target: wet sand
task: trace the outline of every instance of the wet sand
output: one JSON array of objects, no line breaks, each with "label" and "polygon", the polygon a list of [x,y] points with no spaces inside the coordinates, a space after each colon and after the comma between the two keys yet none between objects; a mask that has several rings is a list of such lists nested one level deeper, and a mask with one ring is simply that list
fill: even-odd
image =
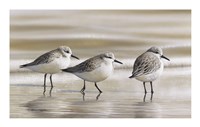
[{"label": "wet sand", "polygon": [[[116,70],[113,76],[98,84],[103,93],[99,95],[99,94],[93,83],[86,82],[86,89],[84,97],[79,91],[83,86],[83,80],[80,79],[70,74],[55,74],[53,77],[54,87],[50,96],[49,92],[50,88],[50,81],[47,82],[47,89],[45,97],[42,95],[43,89],[43,74],[32,74],[31,72],[19,75],[17,74],[13,75],[13,81],[14,77],[18,78],[18,82],[23,78],[24,83],[11,85],[10,89],[11,91],[11,112],[10,116],[13,118],[32,118],[30,117],[39,118],[191,118],[191,92],[190,81],[191,79],[189,74],[180,75],[172,74],[174,75],[168,74],[174,71],[171,69],[165,69],[163,76],[158,80],[154,82],[154,92],[151,102],[150,85],[147,84],[148,93],[146,95],[146,99],[144,92],[142,83],[134,79],[132,80],[127,78],[129,70]],[[184,71],[187,71],[186,67]],[[180,70],[181,73],[184,70]]]}]

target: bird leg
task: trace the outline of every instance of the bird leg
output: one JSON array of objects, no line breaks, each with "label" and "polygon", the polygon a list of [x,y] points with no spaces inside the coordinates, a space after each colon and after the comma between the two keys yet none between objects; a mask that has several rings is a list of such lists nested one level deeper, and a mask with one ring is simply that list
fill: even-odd
[{"label": "bird leg", "polygon": [[51,97],[51,93],[53,88],[52,75],[52,73],[50,76],[51,88],[49,92],[49,93]]},{"label": "bird leg", "polygon": [[95,86],[98,90],[101,94],[102,92],[98,87],[95,81]]},{"label": "bird leg", "polygon": [[145,95],[147,93],[146,86],[145,87],[145,82],[143,82],[144,89]]},{"label": "bird leg", "polygon": [[44,76],[44,88],[43,95],[45,95],[46,89],[46,80],[47,72]]},{"label": "bird leg", "polygon": [[83,93],[84,93],[85,87],[86,89],[85,84],[85,79],[84,81],[84,85],[80,92]]},{"label": "bird leg", "polygon": [[153,98],[153,93],[151,93],[151,99],[150,97],[151,103]]},{"label": "bird leg", "polygon": [[146,98],[146,93],[145,93],[143,98],[143,102],[145,102]]},{"label": "bird leg", "polygon": [[96,97],[96,100],[97,102],[101,94],[100,92]]},{"label": "bird leg", "polygon": [[150,82],[151,88],[151,93],[153,94],[154,93],[153,88],[152,82]]}]

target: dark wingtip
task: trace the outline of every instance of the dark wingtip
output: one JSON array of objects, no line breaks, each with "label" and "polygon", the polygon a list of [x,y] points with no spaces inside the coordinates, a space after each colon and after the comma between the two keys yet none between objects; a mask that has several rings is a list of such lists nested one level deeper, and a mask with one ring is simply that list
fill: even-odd
[{"label": "dark wingtip", "polygon": [[19,68],[24,68],[26,66],[24,65],[20,65]]},{"label": "dark wingtip", "polygon": [[135,76],[132,75],[128,78],[133,78]]},{"label": "dark wingtip", "polygon": [[64,72],[68,72],[67,69],[68,68],[64,69],[60,69]]},{"label": "dark wingtip", "polygon": [[61,69],[63,73],[64,71],[65,73],[65,69]]}]

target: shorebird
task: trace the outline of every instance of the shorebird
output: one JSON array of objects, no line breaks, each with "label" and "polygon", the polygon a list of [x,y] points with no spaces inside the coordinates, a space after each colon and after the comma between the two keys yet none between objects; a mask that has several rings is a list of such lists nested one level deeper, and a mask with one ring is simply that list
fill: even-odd
[{"label": "shorebird", "polygon": [[99,93],[102,93],[102,91],[98,88],[97,83],[98,82],[102,81],[109,77],[112,73],[114,69],[113,66],[113,62],[116,62],[120,64],[124,64],[123,63],[115,59],[114,54],[110,52],[106,53],[104,53],[93,57],[73,67],[70,67],[66,69],[63,69],[64,72],[67,72],[72,73],[80,78],[84,80],[84,85],[80,92],[84,93],[85,88],[85,81],[94,82],[96,88],[98,89]]},{"label": "shorebird", "polygon": [[158,78],[162,73],[163,71],[164,65],[161,59],[163,58],[169,61],[171,61],[168,58],[163,55],[163,52],[161,48],[157,47],[151,47],[151,48],[146,51],[146,52],[142,54],[136,59],[134,64],[133,66],[133,70],[132,75],[128,78],[136,78],[138,80],[143,82],[144,89],[145,95],[147,92],[145,84],[146,82],[150,82],[151,87],[151,91],[152,95],[154,93],[153,88],[152,82]]},{"label": "shorebird", "polygon": [[70,57],[75,57],[73,58],[79,59],[79,58],[73,55],[71,49],[69,47],[65,46],[61,46],[57,48],[42,55],[37,58],[32,62],[27,64],[21,65],[20,64],[20,68],[27,68],[33,71],[41,73],[44,73],[44,89],[43,94],[45,94],[46,90],[46,78],[47,74],[51,74],[50,75],[51,88],[50,93],[53,87],[52,78],[52,74],[58,73],[62,71],[60,70],[66,68],[69,66],[71,59],[70,61]]}]

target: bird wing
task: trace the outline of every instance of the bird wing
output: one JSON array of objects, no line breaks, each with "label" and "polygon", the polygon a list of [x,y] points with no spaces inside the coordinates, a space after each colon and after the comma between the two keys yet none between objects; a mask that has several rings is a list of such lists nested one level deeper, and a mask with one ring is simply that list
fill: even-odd
[{"label": "bird wing", "polygon": [[51,50],[53,51],[50,51],[40,56],[32,62],[21,66],[31,66],[35,65],[48,63],[52,62],[55,58],[58,58],[62,55],[55,50]]},{"label": "bird wing", "polygon": [[132,75],[133,73],[133,77],[135,77],[143,75],[143,74],[146,75],[156,71],[160,68],[161,64],[160,66],[160,62],[159,58],[158,58],[154,55],[149,55],[147,51],[146,53],[143,54],[138,57],[135,62],[134,65]]},{"label": "bird wing", "polygon": [[69,67],[69,68],[62,70],[68,72],[74,73],[78,72],[76,73],[89,72],[99,67],[100,67],[101,64],[103,60],[102,58],[94,57],[92,58],[91,58],[73,67]]}]

